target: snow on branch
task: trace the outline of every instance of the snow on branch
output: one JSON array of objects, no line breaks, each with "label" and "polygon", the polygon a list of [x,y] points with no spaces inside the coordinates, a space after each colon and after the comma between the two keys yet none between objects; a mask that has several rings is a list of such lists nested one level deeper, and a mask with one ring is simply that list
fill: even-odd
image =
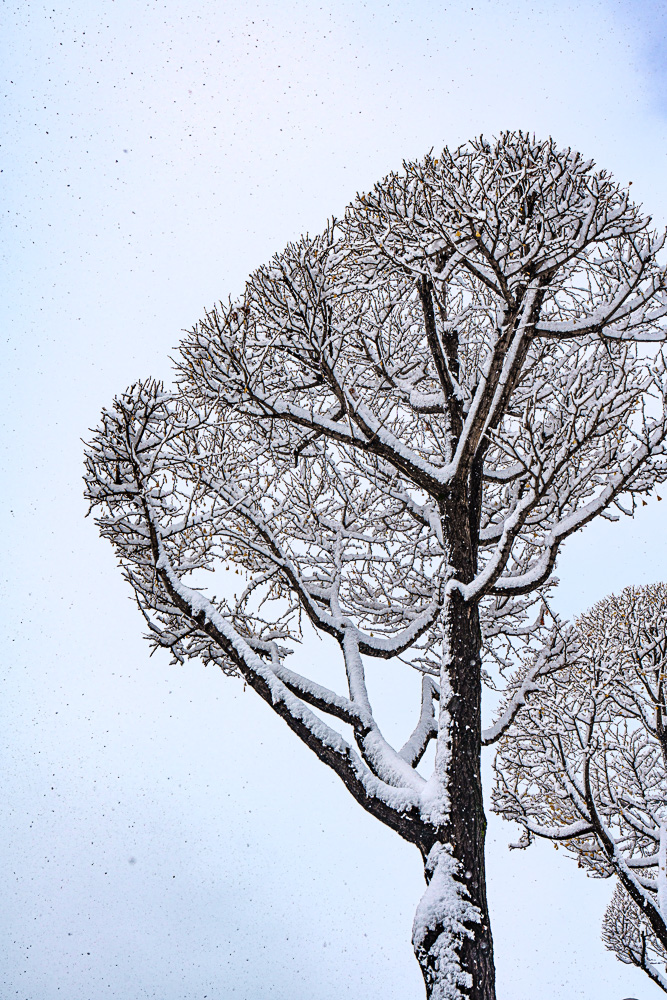
[{"label": "snow on branch", "polygon": [[426,675],[422,678],[422,694],[420,714],[418,723],[410,736],[399,752],[401,757],[413,767],[418,764],[426,750],[431,739],[437,736],[438,726],[434,710],[434,698],[439,698],[439,689],[430,676]]},{"label": "snow on branch", "polygon": [[549,641],[534,655],[534,661],[507,691],[500,715],[494,724],[482,732],[482,744],[486,746],[494,744],[506,733],[531,693],[540,691],[539,679],[564,669],[568,661],[568,654],[572,656],[573,652],[570,646],[574,645],[571,636],[564,636],[558,624],[549,637]]}]

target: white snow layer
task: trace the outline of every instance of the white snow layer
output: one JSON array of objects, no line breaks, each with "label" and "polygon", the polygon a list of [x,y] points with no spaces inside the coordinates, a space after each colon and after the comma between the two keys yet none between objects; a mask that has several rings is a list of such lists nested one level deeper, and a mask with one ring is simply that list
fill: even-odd
[{"label": "white snow layer", "polygon": [[459,862],[452,856],[452,846],[436,843],[431,850],[426,863],[426,871],[432,873],[430,881],[418,905],[413,926],[413,945],[417,956],[424,951],[426,938],[432,931],[440,929],[436,942],[428,950],[435,958],[435,966],[439,974],[431,996],[433,1000],[466,1000],[461,988],[468,989],[472,986],[471,975],[461,970],[458,953],[463,936],[473,937],[473,932],[465,924],[480,923],[480,912],[469,900],[466,888],[457,878],[460,868]]}]

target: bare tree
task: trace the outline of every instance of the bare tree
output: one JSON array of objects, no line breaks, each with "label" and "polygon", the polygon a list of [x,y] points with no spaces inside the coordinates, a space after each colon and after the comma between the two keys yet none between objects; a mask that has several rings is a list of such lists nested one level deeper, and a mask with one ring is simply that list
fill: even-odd
[{"label": "bare tree", "polygon": [[[181,344],[175,392],[150,382],[133,385],[105,414],[87,450],[87,496],[100,509],[100,531],[113,542],[156,646],[168,647],[179,661],[196,655],[242,677],[338,776],[363,807],[421,850],[427,885],[414,922],[413,943],[430,998],[495,998],[493,949],[485,886],[481,748],[502,736],[542,673],[561,663],[563,643],[546,630],[541,602],[563,540],[598,515],[616,517],[667,475],[663,456],[667,429],[663,359],[659,346],[637,347],[665,338],[665,270],[655,260],[663,241],[612,178],[574,152],[520,133],[504,133],[494,144],[482,140],[408,164],[356,199],[320,236],[300,239],[251,276],[241,297],[210,311]],[[368,658],[398,659],[421,678],[416,726],[402,747],[390,746],[373,711],[365,675]],[[305,625],[336,640],[346,691],[334,691],[286,665]],[[234,599],[205,596],[200,569],[240,567],[248,584]],[[511,690],[495,726],[481,732],[482,679],[497,685],[506,673]],[[426,774],[424,755],[431,740],[436,751]]]},{"label": "bare tree", "polygon": [[619,596],[607,598],[578,620],[567,642],[569,663],[562,671],[541,677],[527,707],[501,741],[496,763],[495,809],[524,826],[523,847],[537,835],[561,843],[578,858],[578,864],[595,877],[616,876],[618,883],[603,923],[603,940],[622,962],[638,966],[667,993],[667,976],[657,968],[667,963],[667,585],[627,588]]}]

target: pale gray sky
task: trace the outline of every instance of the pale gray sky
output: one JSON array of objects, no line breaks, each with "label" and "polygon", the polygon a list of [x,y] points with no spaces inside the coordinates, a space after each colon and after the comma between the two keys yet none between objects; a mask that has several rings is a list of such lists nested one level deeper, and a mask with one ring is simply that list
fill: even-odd
[{"label": "pale gray sky", "polygon": [[[169,377],[169,350],[212,302],[238,292],[247,273],[303,230],[317,231],[349,198],[410,156],[507,127],[523,127],[580,149],[632,186],[660,226],[667,222],[665,9],[663,3],[563,2],[247,2],[242,5],[210,0],[26,0],[2,4],[4,240],[1,415],[3,480],[1,798],[0,996],[25,1000],[197,1000],[208,997],[248,1000],[419,1000],[423,985],[409,945],[412,916],[422,888],[418,853],[361,812],[342,787],[251,694],[209,669],[170,667],[166,656],[149,657],[138,614],[93,523],[83,520],[81,442],[103,406],[137,376]],[[526,854],[506,852],[512,829],[492,819],[488,863],[501,997],[512,1000],[656,998],[657,989],[604,953],[598,925],[612,886],[586,881],[562,853],[539,845]],[[633,522],[591,528],[571,541],[559,565],[561,610],[572,615],[612,589],[665,577],[667,498],[652,501]]]}]

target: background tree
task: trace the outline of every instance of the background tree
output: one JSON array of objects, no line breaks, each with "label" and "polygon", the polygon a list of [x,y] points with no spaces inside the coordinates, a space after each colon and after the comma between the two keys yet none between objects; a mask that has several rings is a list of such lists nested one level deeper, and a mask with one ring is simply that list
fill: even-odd
[{"label": "background tree", "polygon": [[616,876],[618,884],[603,922],[603,940],[621,961],[639,966],[667,993],[667,976],[656,967],[667,965],[667,585],[658,585],[626,589],[618,596],[605,599],[577,621],[567,644],[569,664],[562,671],[540,679],[538,692],[502,739],[496,762],[495,809],[524,826],[524,846],[536,835],[562,843],[584,869],[596,877]]},{"label": "background tree", "polygon": [[[575,153],[518,133],[504,133],[493,145],[481,139],[388,176],[317,237],[300,239],[251,276],[241,297],[209,312],[181,345],[174,393],[152,382],[137,383],[107,411],[87,450],[87,496],[100,509],[100,531],[113,542],[156,646],[168,647],[179,661],[195,655],[243,678],[340,777],[359,803],[422,851],[427,887],[414,919],[413,942],[429,997],[494,1000],[493,948],[485,888],[481,747],[500,738],[542,673],[561,664],[563,642],[547,635],[540,603],[564,539],[598,515],[634,510],[635,499],[665,477],[664,444],[667,430],[662,353],[636,344],[664,339],[665,271],[655,260],[662,241],[622,188]],[[417,725],[400,748],[389,745],[374,714],[366,677],[368,659],[398,659],[421,677]],[[306,627],[333,638],[338,647],[347,690],[342,694],[286,665]],[[510,686],[502,714],[485,734],[481,722],[481,679],[505,676]],[[205,596],[201,569],[240,568],[248,585],[234,597]]]}]

